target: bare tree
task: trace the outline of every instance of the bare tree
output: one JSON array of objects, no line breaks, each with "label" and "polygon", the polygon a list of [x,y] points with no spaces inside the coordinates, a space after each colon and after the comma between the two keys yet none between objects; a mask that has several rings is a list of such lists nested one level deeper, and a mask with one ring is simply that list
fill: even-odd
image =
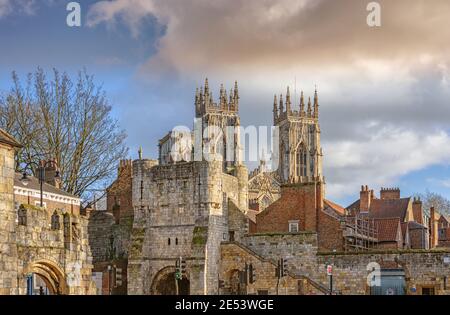
[{"label": "bare tree", "polygon": [[424,211],[428,214],[431,207],[433,207],[442,214],[450,215],[450,200],[447,199],[441,195],[438,194],[427,190],[424,194],[419,194],[416,196],[420,197],[423,203],[423,207]]},{"label": "bare tree", "polygon": [[[128,150],[125,146],[126,133],[120,129],[116,120],[111,117],[111,110],[102,87],[95,85],[93,76],[89,75],[85,70],[79,72],[75,82],[65,73],[61,74],[54,68],[52,80],[47,79],[43,70],[39,67],[36,72],[27,76],[25,88],[15,72],[12,75],[13,84],[10,92],[0,98],[0,123],[3,128],[14,136],[24,146],[16,158],[16,171],[23,171],[25,165],[44,159],[57,159],[62,179],[62,188],[69,193],[87,198],[89,191],[106,187],[114,174],[119,160],[126,156]],[[33,167],[31,171],[34,175],[37,170]]]}]

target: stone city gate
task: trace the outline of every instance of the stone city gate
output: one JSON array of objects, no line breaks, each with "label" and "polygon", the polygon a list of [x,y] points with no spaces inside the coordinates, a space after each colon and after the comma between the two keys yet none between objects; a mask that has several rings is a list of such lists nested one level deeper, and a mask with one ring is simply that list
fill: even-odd
[{"label": "stone city gate", "polygon": [[55,263],[49,260],[38,260],[28,264],[28,265],[24,270],[23,276],[26,281],[28,275],[35,274],[39,276],[45,283],[50,292],[50,294],[54,295],[69,294],[66,281],[66,277],[64,273],[60,267]]},{"label": "stone city gate", "polygon": [[[176,270],[174,266],[169,266],[162,269],[157,273],[153,279],[151,286],[151,295],[176,295],[176,285],[175,274]],[[190,285],[189,276],[187,273],[183,278],[183,279],[178,281],[178,295],[190,295]]]}]

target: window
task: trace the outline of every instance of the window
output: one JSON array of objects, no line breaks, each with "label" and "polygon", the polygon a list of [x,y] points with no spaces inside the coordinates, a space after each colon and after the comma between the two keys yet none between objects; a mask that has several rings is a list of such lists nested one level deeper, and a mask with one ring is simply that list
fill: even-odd
[{"label": "window", "polygon": [[289,221],[289,232],[292,233],[298,233],[299,231],[299,222],[297,221]]},{"label": "window", "polygon": [[422,288],[422,295],[435,295],[435,291],[434,288]]},{"label": "window", "polygon": [[307,168],[306,169],[307,161],[307,156],[306,149],[302,146],[301,146],[298,151],[297,154],[297,176],[306,176],[306,172]]},{"label": "window", "polygon": [[171,244],[171,240],[172,239],[168,238],[168,246],[172,245]]},{"label": "window", "polygon": [[27,224],[27,210],[25,208],[21,207],[18,211],[18,224],[26,226]]},{"label": "window", "polygon": [[51,219],[51,229],[54,230],[59,230],[60,228],[60,217],[55,211],[52,216]]},{"label": "window", "polygon": [[175,241],[175,245],[178,245],[178,238],[176,238]]}]

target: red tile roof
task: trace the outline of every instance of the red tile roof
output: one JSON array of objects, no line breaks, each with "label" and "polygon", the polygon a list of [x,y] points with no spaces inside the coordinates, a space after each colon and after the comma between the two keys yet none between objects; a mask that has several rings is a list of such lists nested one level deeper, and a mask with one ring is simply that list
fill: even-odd
[{"label": "red tile roof", "polygon": [[401,228],[400,222],[400,218],[383,218],[381,219],[375,219],[375,224],[378,230],[378,240],[381,242],[396,242],[398,233]]},{"label": "red tile roof", "polygon": [[333,210],[338,214],[341,215],[345,215],[345,208],[342,207],[328,200],[325,200],[324,198],[324,204]]},{"label": "red tile roof", "polygon": [[[396,217],[400,218],[404,223],[407,212],[408,206],[410,202],[410,198],[401,198],[399,199],[373,199],[370,206],[369,213],[369,217],[374,218],[391,218]],[[354,203],[347,207],[348,210],[354,212],[360,212],[360,200],[354,201]]]}]

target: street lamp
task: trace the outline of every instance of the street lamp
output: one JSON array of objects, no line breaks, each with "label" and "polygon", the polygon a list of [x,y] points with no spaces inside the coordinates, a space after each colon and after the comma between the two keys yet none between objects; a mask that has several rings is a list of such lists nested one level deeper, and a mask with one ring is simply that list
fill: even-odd
[{"label": "street lamp", "polygon": [[[25,169],[31,165],[33,165],[37,166],[39,183],[40,185],[40,207],[43,207],[43,184],[45,181],[45,169],[50,165],[55,164],[56,166],[56,161],[52,160],[51,160],[44,162],[43,160],[40,165],[34,162],[31,162],[26,165]],[[24,186],[28,185],[30,181],[30,179],[27,174],[25,170],[24,172],[21,181]],[[58,170],[56,170],[55,175],[55,179],[59,180],[61,178]]]}]

